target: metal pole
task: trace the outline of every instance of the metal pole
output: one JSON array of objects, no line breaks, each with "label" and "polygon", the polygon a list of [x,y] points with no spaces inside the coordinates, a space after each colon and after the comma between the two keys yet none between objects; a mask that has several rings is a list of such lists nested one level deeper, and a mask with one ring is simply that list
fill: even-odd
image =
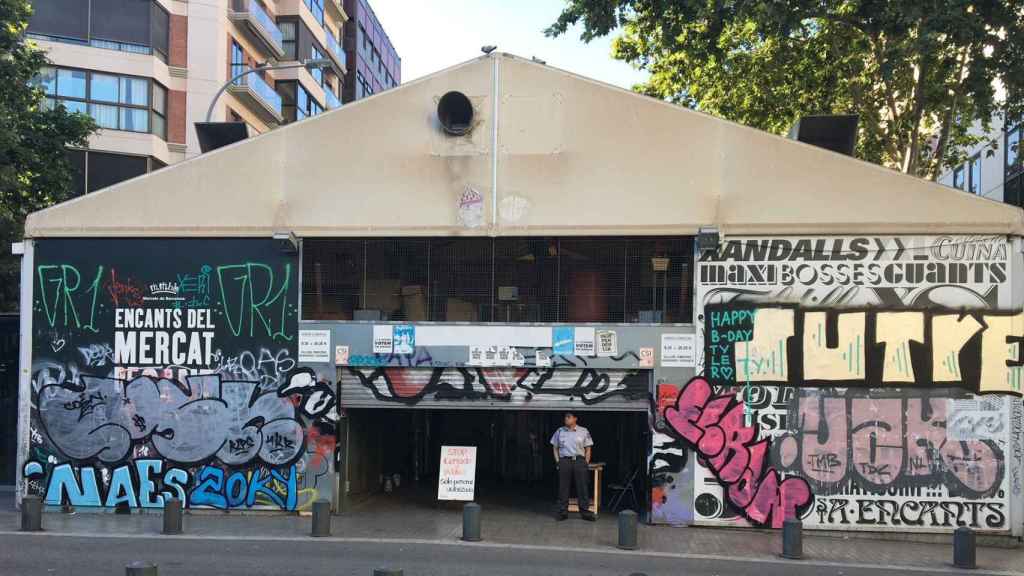
[{"label": "metal pole", "polygon": [[624,510],[619,513],[618,518],[618,548],[628,550],[633,550],[637,548],[638,536],[638,517],[637,513],[631,510]]},{"label": "metal pole", "polygon": [[802,521],[795,519],[788,519],[783,522],[782,537],[782,549],[781,556],[788,559],[797,560],[802,559]]},{"label": "metal pole", "polygon": [[158,576],[158,569],[157,565],[150,563],[137,561],[127,565],[125,571],[127,576]]},{"label": "metal pole", "polygon": [[324,499],[314,501],[312,511],[312,530],[311,535],[314,537],[326,537],[331,535],[331,528],[330,501]]},{"label": "metal pole", "polygon": [[477,542],[481,540],[481,506],[473,501],[464,505],[463,512],[463,533],[462,540],[470,542]]},{"label": "metal pole", "polygon": [[972,569],[976,568],[976,539],[974,531],[967,527],[960,527],[955,530],[953,539],[954,555],[953,563],[955,567],[962,569]]},{"label": "metal pole", "polygon": [[21,515],[21,531],[42,531],[41,517],[42,513],[42,498],[37,495],[27,495],[22,498]]},{"label": "metal pole", "polygon": [[234,76],[223,85],[220,88],[215,94],[209,106],[205,121],[208,123],[211,122],[212,115],[216,104],[219,98],[235,81],[244,76],[251,73],[260,72],[270,70],[280,70],[304,67],[307,65],[303,62],[281,65],[276,65],[264,66],[248,69]]},{"label": "metal pole", "polygon": [[166,535],[176,535],[183,533],[182,508],[181,500],[175,497],[172,497],[165,500],[163,520],[163,529],[162,533]]}]

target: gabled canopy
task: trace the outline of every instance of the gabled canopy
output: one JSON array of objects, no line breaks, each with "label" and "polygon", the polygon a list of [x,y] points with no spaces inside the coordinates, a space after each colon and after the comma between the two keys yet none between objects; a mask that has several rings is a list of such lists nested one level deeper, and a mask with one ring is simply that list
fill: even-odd
[{"label": "gabled canopy", "polygon": [[[26,236],[264,236],[288,230],[303,238],[317,236],[694,234],[700,226],[716,225],[724,234],[955,233],[1021,234],[1024,230],[1021,210],[834,153],[684,109],[510,55],[495,52],[333,111],[36,213],[27,220]],[[440,129],[434,112],[440,96],[453,89],[467,94],[475,107],[474,129],[465,137],[446,136]],[[472,201],[460,211],[460,200],[469,189],[479,192],[482,217],[474,218]]]}]

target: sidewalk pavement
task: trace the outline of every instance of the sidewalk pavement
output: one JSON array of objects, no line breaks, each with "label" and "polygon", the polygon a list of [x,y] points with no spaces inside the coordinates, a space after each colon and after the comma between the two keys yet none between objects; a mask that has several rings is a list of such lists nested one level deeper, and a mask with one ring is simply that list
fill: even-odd
[{"label": "sidewalk pavement", "polygon": [[[152,513],[125,515],[85,512],[70,514],[49,511],[43,515],[43,529],[49,534],[97,537],[194,538],[252,541],[310,539],[311,520],[308,516],[203,512],[184,515],[184,536],[161,536],[162,514]],[[605,513],[595,523],[585,522],[574,515],[566,522],[555,522],[551,517],[520,509],[493,506],[482,509],[482,544],[512,547],[606,551],[616,551],[617,525],[615,516]],[[349,513],[333,517],[331,538],[339,540],[457,544],[461,535],[461,510],[455,506],[427,508],[376,500],[359,505]],[[780,531],[697,527],[681,528],[640,525],[638,553],[713,559],[779,561]],[[945,544],[896,541],[879,538],[825,536],[803,531],[804,561],[824,564],[949,571],[952,559],[951,537]],[[990,572],[1024,574],[1024,548],[978,547],[978,568]],[[0,508],[0,532],[18,530],[21,516],[7,505]]]}]

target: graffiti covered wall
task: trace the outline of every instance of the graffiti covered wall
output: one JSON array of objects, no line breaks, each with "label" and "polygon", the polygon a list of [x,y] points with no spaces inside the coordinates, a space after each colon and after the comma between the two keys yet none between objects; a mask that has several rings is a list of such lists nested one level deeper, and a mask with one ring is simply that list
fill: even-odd
[{"label": "graffiti covered wall", "polygon": [[[716,252],[699,257],[695,306],[703,377],[682,385],[659,384],[656,421],[667,438],[685,443],[694,457],[693,522],[777,526],[777,511],[802,517],[806,527],[879,530],[947,530],[963,525],[986,531],[1011,530],[1011,501],[1020,495],[1021,391],[1021,343],[1024,339],[1024,317],[1011,293],[1013,270],[1019,270],[1020,246],[1004,237],[942,236],[730,239]],[[772,482],[771,472],[780,475],[767,506],[750,497],[751,487],[742,474]],[[743,454],[746,462],[761,462],[760,468],[731,466],[725,452]],[[779,489],[791,478],[796,482],[789,491]],[[811,501],[803,503],[803,487],[808,489]]]},{"label": "graffiti covered wall", "polygon": [[35,243],[31,410],[28,452],[23,470],[26,492],[42,494],[50,505],[160,507],[167,497],[176,497],[189,507],[300,509],[330,494],[336,414],[333,388],[297,364],[297,256],[283,254],[270,240],[148,240],[52,239]]}]

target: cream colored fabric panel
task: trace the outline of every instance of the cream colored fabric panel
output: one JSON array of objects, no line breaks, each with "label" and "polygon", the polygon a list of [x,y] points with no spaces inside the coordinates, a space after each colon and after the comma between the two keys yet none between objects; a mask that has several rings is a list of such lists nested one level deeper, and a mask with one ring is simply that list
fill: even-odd
[{"label": "cream colored fabric panel", "polygon": [[1021,233],[1024,227],[1019,209],[815,147],[723,121],[718,153],[729,169],[721,170],[720,226],[726,234],[759,234],[806,233],[810,234],[971,232],[978,233]]},{"label": "cream colored fabric panel", "polygon": [[[375,234],[421,234],[486,233],[486,229],[463,227],[458,219],[459,199],[468,187],[477,191],[484,200],[481,224],[490,222],[491,158],[491,60],[482,58],[466,65],[357,102],[286,129],[289,135],[288,156],[287,204],[281,214],[297,235],[324,236]],[[446,136],[437,125],[435,112],[438,99],[450,89],[464,92],[474,105],[474,128],[466,139]]]},{"label": "cream colored fabric panel", "polygon": [[269,234],[278,202],[286,149],[282,131],[239,144],[119,184],[30,215],[26,225],[26,236],[188,236]]},{"label": "cream colored fabric panel", "polygon": [[[27,236],[260,236],[288,230],[300,236],[471,234],[488,234],[487,228],[468,229],[458,223],[458,200],[467,187],[474,187],[484,199],[482,222],[490,222],[490,115],[491,59],[481,58],[305,121],[300,122],[31,215],[26,228]],[[444,136],[436,125],[435,104],[444,92],[455,89],[468,94],[475,106],[476,126],[468,139]]]},{"label": "cream colored fabric panel", "polygon": [[692,233],[701,224],[711,224],[715,214],[715,196],[720,166],[717,153],[718,121],[639,95],[521,59],[505,57],[502,61],[499,136],[499,220],[503,233],[620,234]]},{"label": "cream colored fabric panel", "polygon": [[[884,233],[1024,234],[1022,210],[674,106],[512,56],[481,57],[336,110],[37,213],[28,219],[27,236],[258,236],[288,230],[300,236],[360,236],[576,234],[693,234],[702,225],[717,225],[725,235]],[[467,93],[475,108],[475,127],[467,138],[451,138],[440,131],[435,114],[437,100],[450,89]],[[497,227],[492,227],[492,59],[500,59],[500,88]],[[467,191],[477,196],[476,226],[468,226],[458,204]]]}]

